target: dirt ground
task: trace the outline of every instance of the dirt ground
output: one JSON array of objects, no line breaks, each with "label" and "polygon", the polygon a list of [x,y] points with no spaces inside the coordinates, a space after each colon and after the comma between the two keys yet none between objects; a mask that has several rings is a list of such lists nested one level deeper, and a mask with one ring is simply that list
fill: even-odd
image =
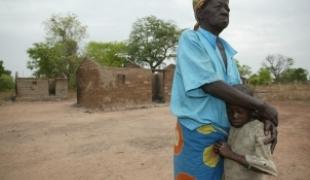
[{"label": "dirt ground", "polygon": [[[175,119],[170,113],[167,106],[144,109],[115,112],[93,112],[74,106],[75,102],[70,100],[59,102],[23,102],[11,103],[0,106],[0,180],[42,180],[46,179],[69,180],[73,179],[110,180],[172,180],[172,147],[175,141],[174,133]],[[280,174],[277,178],[268,178],[274,180],[309,180],[310,174],[310,102],[275,102],[274,104],[280,111],[279,143],[275,153],[275,160]]]}]

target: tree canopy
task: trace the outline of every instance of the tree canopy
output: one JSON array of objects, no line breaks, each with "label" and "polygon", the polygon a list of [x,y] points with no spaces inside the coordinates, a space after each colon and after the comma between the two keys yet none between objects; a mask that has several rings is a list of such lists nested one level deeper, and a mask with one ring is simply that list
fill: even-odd
[{"label": "tree canopy", "polygon": [[288,69],[289,68],[294,64],[294,60],[292,58],[284,56],[280,54],[276,54],[278,55],[269,55],[265,58],[265,62],[263,63],[263,67],[267,68],[271,72],[274,77],[274,81],[277,82],[279,82],[281,77],[281,73]]},{"label": "tree canopy", "polygon": [[34,75],[39,76],[37,77],[44,76],[49,78],[53,78],[59,76],[65,76],[69,79],[69,84],[72,88],[75,82],[75,73],[77,69],[80,62],[79,53],[78,55],[79,44],[82,39],[86,37],[86,31],[87,27],[81,24],[76,15],[72,14],[66,15],[68,16],[53,15],[46,21],[44,23],[46,31],[46,38],[45,42],[34,43],[32,47],[27,50],[28,55],[31,58],[28,62],[28,68],[34,71]]},{"label": "tree canopy", "polygon": [[239,61],[237,60],[235,60],[235,61],[237,65],[238,71],[239,69],[240,76],[245,78],[249,78],[252,73],[251,68],[250,66],[246,65],[241,65]]},{"label": "tree canopy", "polygon": [[250,84],[255,85],[268,85],[272,83],[272,76],[270,71],[268,70],[270,69],[265,68],[261,68],[257,74],[253,74],[249,79],[250,80],[248,80]]},{"label": "tree canopy", "polygon": [[3,63],[2,59],[1,61],[0,59],[0,76],[5,73],[5,69]]},{"label": "tree canopy", "polygon": [[9,75],[11,75],[11,71],[6,69],[5,69],[4,65],[3,60],[0,60],[0,76],[4,74]]},{"label": "tree canopy", "polygon": [[0,91],[2,91],[9,90],[14,88],[14,81],[11,75],[11,71],[10,71],[6,69],[5,69],[4,65],[3,60],[0,60]]},{"label": "tree canopy", "polygon": [[144,65],[148,65],[153,72],[162,64],[164,60],[175,56],[175,52],[176,44],[178,40],[179,32],[180,32],[176,25],[170,22],[166,22],[160,19],[158,19],[154,16],[149,16],[144,18],[138,19],[133,25],[133,29],[130,35],[128,48],[128,53],[130,60],[138,64]]},{"label": "tree canopy", "polygon": [[89,42],[86,47],[86,54],[89,58],[90,57],[99,63],[104,66],[118,67],[122,67],[126,62],[126,58],[125,56],[127,52],[127,46],[125,42]]},{"label": "tree canopy", "polygon": [[297,82],[306,82],[308,79],[308,71],[302,68],[290,68],[282,72],[280,80],[282,80],[280,81],[286,83]]},{"label": "tree canopy", "polygon": [[68,14],[67,16],[53,15],[46,21],[44,23],[46,31],[46,36],[47,41],[54,44],[55,43],[68,41],[68,40],[72,41],[79,42],[84,38],[86,37],[87,26],[83,25],[75,14]]},{"label": "tree canopy", "polygon": [[62,74],[65,75],[66,69],[65,63],[66,64],[63,54],[64,54],[64,50],[62,44],[58,44],[53,46],[47,43],[42,42],[40,43],[34,43],[33,45],[34,47],[28,49],[27,52],[29,56],[32,60],[28,62],[27,67],[32,70],[35,70],[34,75],[38,77],[41,76],[52,78],[59,76]]}]

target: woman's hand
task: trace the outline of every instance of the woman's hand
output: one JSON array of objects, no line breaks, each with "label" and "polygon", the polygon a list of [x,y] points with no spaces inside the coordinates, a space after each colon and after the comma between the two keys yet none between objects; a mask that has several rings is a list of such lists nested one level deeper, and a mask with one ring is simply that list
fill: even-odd
[{"label": "woman's hand", "polygon": [[267,103],[263,103],[262,107],[258,109],[258,113],[260,117],[260,119],[267,120],[271,121],[275,126],[278,126],[278,113],[276,109],[274,107]]},{"label": "woman's hand", "polygon": [[263,121],[264,125],[265,136],[266,134],[266,137],[269,133],[269,131],[271,135],[270,138],[267,139],[263,142],[266,144],[272,143],[271,144],[271,153],[273,153],[277,143],[277,139],[278,133],[276,125],[272,124],[274,123],[268,120],[265,121]]},{"label": "woman's hand", "polygon": [[271,152],[273,153],[277,143],[277,137],[278,133],[277,129],[278,123],[278,113],[276,109],[272,106],[266,103],[263,103],[263,106],[259,109],[257,113],[258,115],[258,119],[264,123],[264,129],[266,137],[270,132],[270,138],[269,138],[265,140],[265,144],[267,144],[271,143]]}]

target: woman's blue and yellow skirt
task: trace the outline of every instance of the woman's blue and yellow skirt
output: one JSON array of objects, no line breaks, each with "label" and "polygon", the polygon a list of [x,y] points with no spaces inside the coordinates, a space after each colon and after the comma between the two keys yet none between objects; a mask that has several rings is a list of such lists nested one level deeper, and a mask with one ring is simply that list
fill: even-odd
[{"label": "woman's blue and yellow skirt", "polygon": [[176,130],[177,140],[176,144],[174,148],[174,170],[175,180],[221,180],[223,172],[223,159],[214,150],[214,144],[219,141],[227,141],[227,130],[222,129],[215,126],[211,124],[204,125],[194,130],[190,130],[185,127],[181,124],[177,122]]}]

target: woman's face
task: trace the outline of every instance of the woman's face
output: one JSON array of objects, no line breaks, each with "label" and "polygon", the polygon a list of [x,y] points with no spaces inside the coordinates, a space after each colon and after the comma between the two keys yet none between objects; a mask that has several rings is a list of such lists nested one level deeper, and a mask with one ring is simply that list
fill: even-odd
[{"label": "woman's face", "polygon": [[208,4],[198,13],[198,18],[200,19],[200,23],[203,24],[208,24],[206,25],[211,26],[214,28],[222,30],[226,28],[228,26],[229,22],[229,11],[230,13],[229,5],[229,1],[227,0],[210,0],[206,3]]},{"label": "woman's face", "polygon": [[239,106],[231,105],[229,105],[228,110],[229,122],[230,120],[231,125],[238,128],[243,126],[245,124],[250,121],[250,114],[249,110],[246,109]]}]

